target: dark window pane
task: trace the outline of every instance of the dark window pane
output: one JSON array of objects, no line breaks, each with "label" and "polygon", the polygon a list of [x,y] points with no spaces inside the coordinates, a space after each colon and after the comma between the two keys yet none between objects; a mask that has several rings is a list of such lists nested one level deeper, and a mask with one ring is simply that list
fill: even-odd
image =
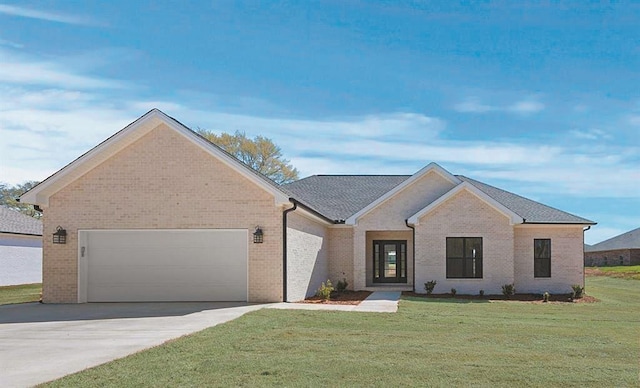
[{"label": "dark window pane", "polygon": [[482,258],[482,238],[465,238],[465,257],[470,258]]},{"label": "dark window pane", "polygon": [[464,257],[464,238],[446,238],[447,250],[447,257],[460,258]]},{"label": "dark window pane", "polygon": [[483,254],[482,249],[482,238],[474,237],[450,237],[446,239],[447,249],[447,277],[454,278],[482,278],[482,260]]},{"label": "dark window pane", "polygon": [[463,264],[464,259],[448,259],[447,264],[447,277],[463,277]]},{"label": "dark window pane", "polygon": [[551,239],[534,239],[534,258],[551,258]]},{"label": "dark window pane", "polygon": [[551,276],[551,272],[550,259],[535,259],[534,266],[534,276],[537,277],[549,277]]}]

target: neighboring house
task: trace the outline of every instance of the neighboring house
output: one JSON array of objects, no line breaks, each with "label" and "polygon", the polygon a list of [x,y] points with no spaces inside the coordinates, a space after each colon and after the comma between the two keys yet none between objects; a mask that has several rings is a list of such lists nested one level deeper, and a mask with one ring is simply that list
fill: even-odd
[{"label": "neighboring house", "polygon": [[0,205],[0,286],[20,284],[37,283],[42,282],[42,221]]},{"label": "neighboring house", "polygon": [[[412,176],[312,176],[284,186],[279,186],[155,108],[21,196],[21,201],[38,205],[44,210],[44,302],[209,300],[262,302],[295,301],[313,294],[322,281],[347,279],[351,290],[414,290],[422,293],[425,281],[437,280],[436,292],[478,293],[497,294],[504,284],[515,283],[518,292],[570,292],[572,284],[583,284],[583,228],[595,223],[463,176],[453,175],[433,162]],[[60,225],[67,233],[67,244],[53,244],[52,235]]]},{"label": "neighboring house", "polygon": [[584,262],[586,266],[628,265],[640,265],[640,227],[630,231],[593,245],[585,247]]}]

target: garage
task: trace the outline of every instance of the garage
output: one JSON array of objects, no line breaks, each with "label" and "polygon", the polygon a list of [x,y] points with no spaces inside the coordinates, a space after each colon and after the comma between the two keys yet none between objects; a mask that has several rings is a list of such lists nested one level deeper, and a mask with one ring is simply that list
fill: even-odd
[{"label": "garage", "polygon": [[174,230],[79,230],[79,283],[78,296],[79,302],[142,302],[165,301],[247,301],[248,249],[248,231],[244,229],[182,229]]}]

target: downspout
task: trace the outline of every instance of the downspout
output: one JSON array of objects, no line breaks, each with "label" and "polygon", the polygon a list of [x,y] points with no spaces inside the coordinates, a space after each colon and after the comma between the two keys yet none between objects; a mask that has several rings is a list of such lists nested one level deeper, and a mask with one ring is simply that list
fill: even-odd
[{"label": "downspout", "polygon": [[283,211],[283,302],[287,302],[287,214],[297,209],[297,203],[293,200],[293,207]]},{"label": "downspout", "polygon": [[405,222],[406,226],[412,229],[412,257],[413,265],[412,263],[413,281],[413,291],[415,294],[416,290],[416,280],[415,276],[416,270],[415,262],[416,262],[415,254],[416,250],[415,247],[416,243],[415,238],[415,227],[410,225],[409,226],[408,219],[405,219]]},{"label": "downspout", "polygon": [[582,257],[583,263],[583,288],[585,287],[586,283],[586,276],[584,254],[584,232],[585,232],[591,229],[591,225],[587,225],[589,226],[585,229],[583,229],[583,245],[582,243],[583,249],[583,253]]}]

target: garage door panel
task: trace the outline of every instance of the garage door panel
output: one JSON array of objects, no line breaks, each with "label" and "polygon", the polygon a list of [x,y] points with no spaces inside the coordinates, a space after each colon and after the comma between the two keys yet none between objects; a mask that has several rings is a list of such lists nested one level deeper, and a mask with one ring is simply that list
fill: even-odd
[{"label": "garage door panel", "polygon": [[87,301],[247,301],[247,248],[248,234],[247,230],[119,230],[117,231],[85,231],[87,244]]}]

